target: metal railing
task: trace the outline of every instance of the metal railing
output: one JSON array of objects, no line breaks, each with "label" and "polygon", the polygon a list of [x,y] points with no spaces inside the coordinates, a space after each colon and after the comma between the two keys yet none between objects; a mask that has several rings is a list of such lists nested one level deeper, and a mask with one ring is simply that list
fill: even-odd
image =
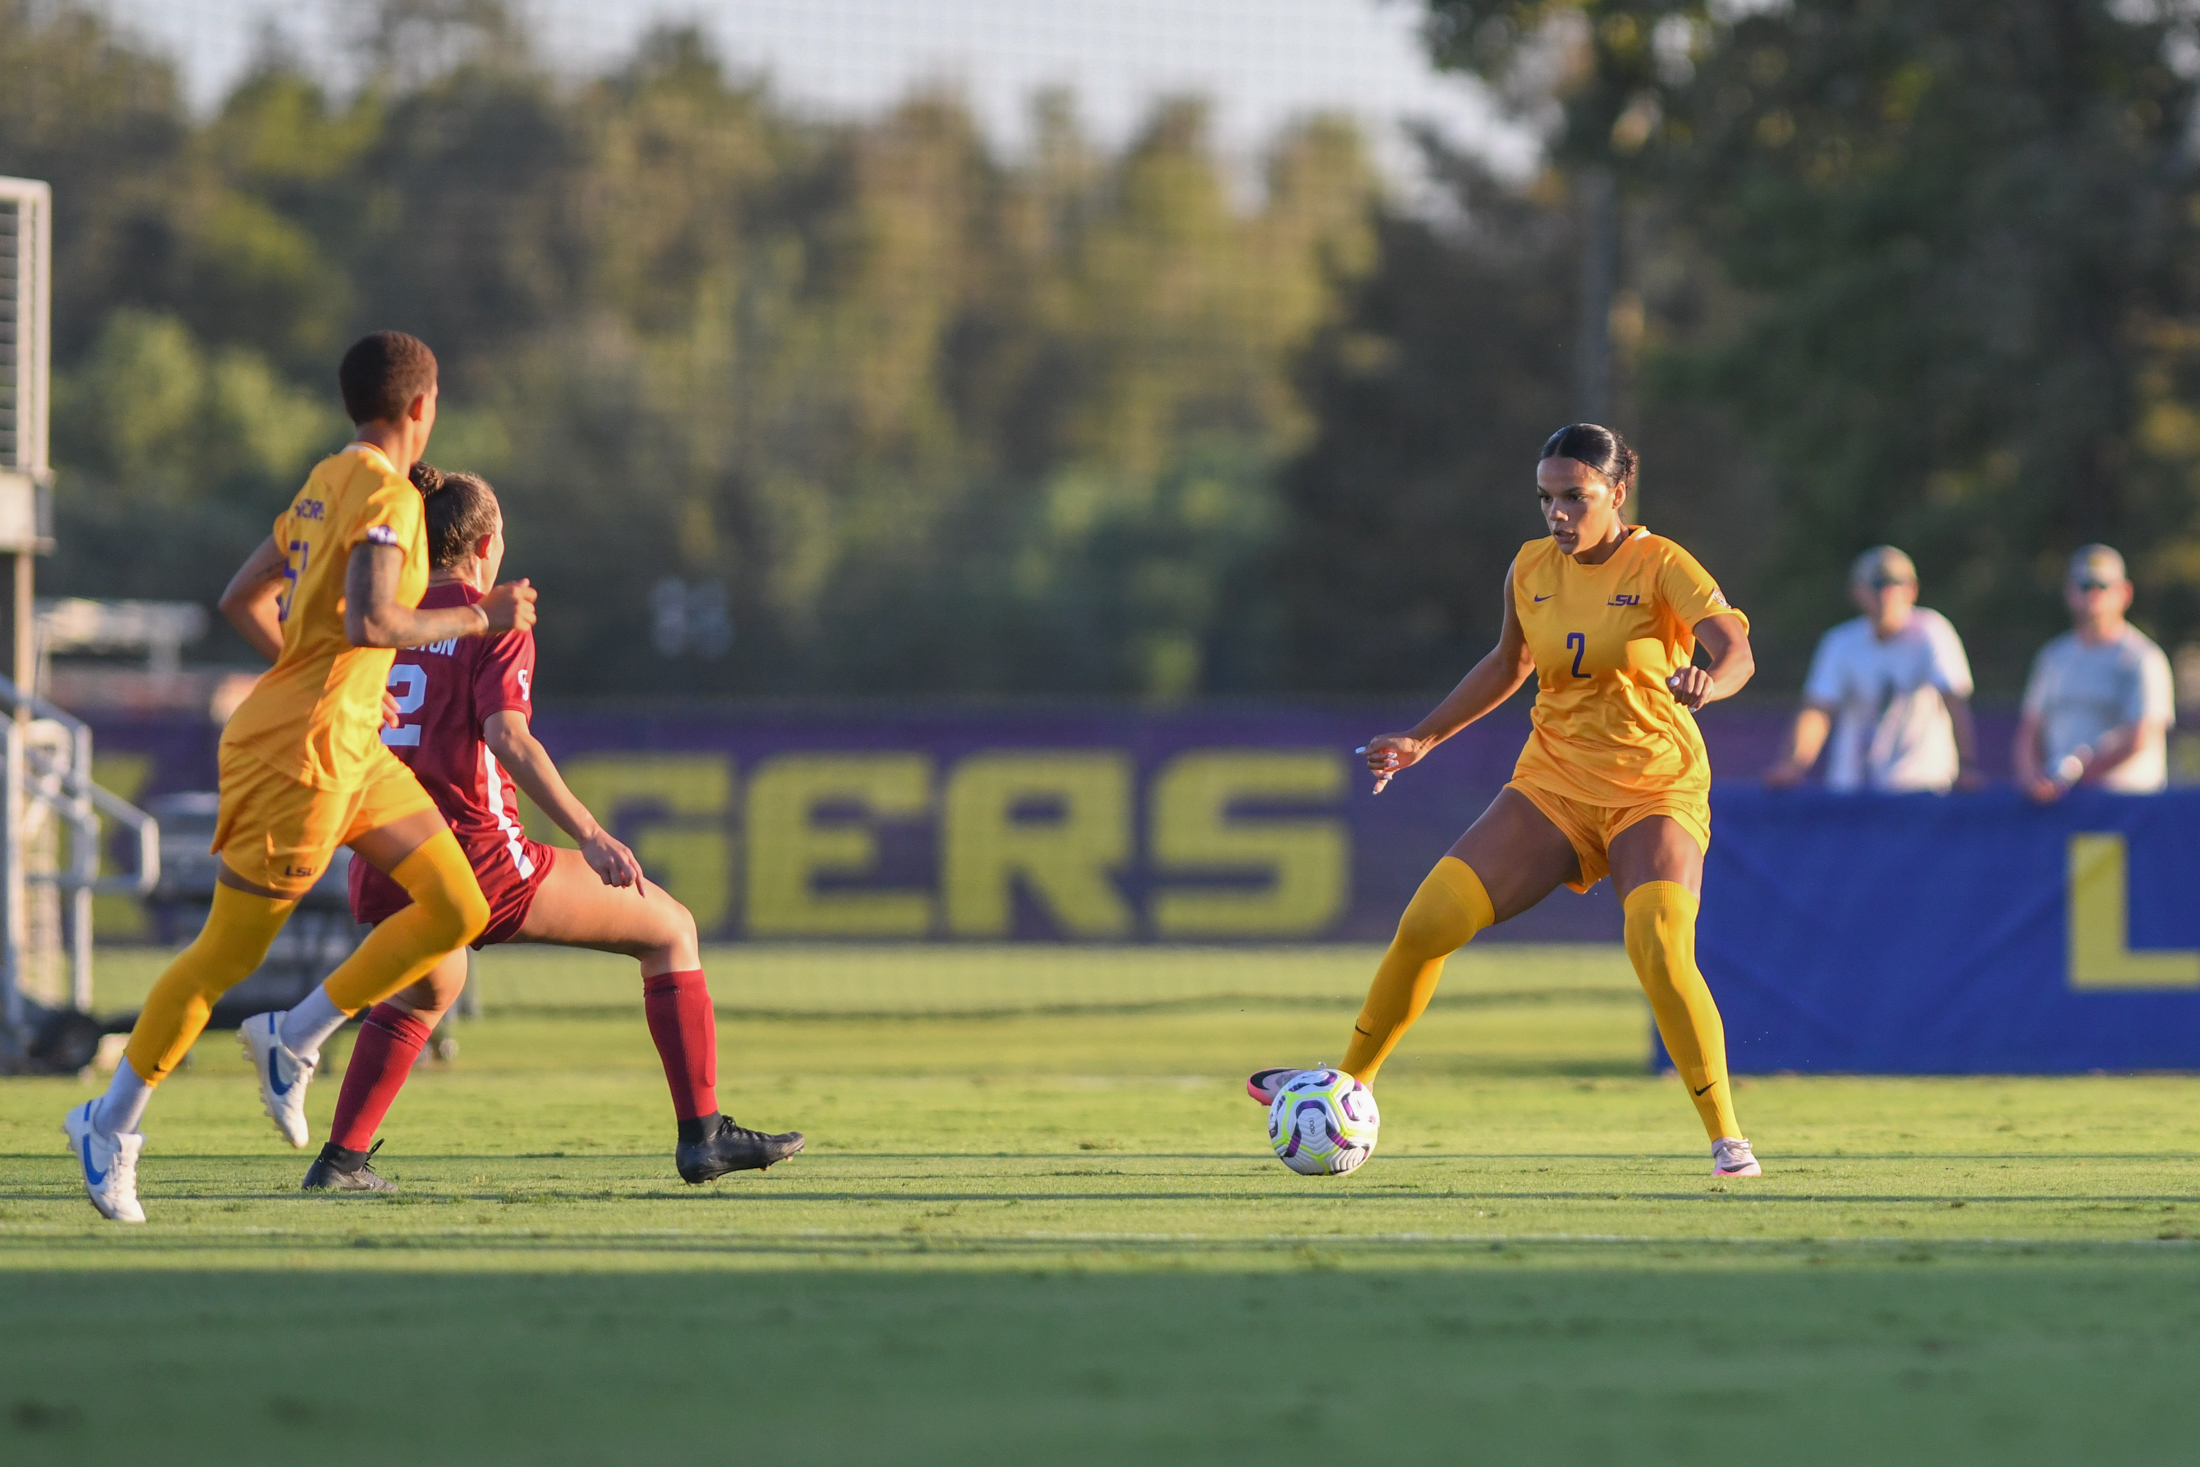
[{"label": "metal railing", "polygon": [[[89,1013],[92,1002],[92,898],[99,893],[150,893],[160,876],[159,831],[156,819],[91,781],[92,735],[87,724],[0,676],[0,727],[5,737],[4,834],[0,834],[0,982],[0,1019],[12,1033],[21,1034],[27,1018],[26,976],[32,887],[52,886],[68,898],[66,932],[72,1008]],[[31,821],[40,809],[61,822],[69,833],[68,861],[50,871],[30,870]],[[101,816],[133,830],[137,840],[137,870],[129,875],[102,877]]]}]

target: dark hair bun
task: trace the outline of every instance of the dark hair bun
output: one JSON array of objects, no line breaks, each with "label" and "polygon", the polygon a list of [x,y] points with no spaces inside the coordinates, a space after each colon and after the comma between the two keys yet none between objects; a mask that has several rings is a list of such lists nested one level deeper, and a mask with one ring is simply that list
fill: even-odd
[{"label": "dark hair bun", "polygon": [[444,489],[445,477],[441,470],[423,461],[416,461],[411,467],[409,474],[412,483],[424,497],[433,495]]},{"label": "dark hair bun", "polygon": [[1617,488],[1629,488],[1633,484],[1639,460],[1635,451],[1617,432],[1596,424],[1576,422],[1552,434],[1543,447],[1538,459],[1566,458],[1581,462]]},{"label": "dark hair bun", "polygon": [[437,488],[424,490],[426,530],[431,567],[443,570],[463,563],[472,553],[479,539],[495,531],[501,513],[492,487],[479,475],[464,471],[437,472],[431,469]]}]

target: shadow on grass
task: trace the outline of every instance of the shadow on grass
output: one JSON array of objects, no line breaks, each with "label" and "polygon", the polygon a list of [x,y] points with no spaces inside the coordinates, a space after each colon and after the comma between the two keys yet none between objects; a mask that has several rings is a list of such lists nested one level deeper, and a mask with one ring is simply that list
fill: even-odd
[{"label": "shadow on grass", "polygon": [[1439,1270],[1331,1267],[1344,1250],[1297,1246],[1287,1268],[1185,1270],[1157,1251],[1146,1270],[1082,1270],[1000,1249],[987,1269],[776,1268],[454,1272],[59,1268],[7,1276],[8,1329],[0,1338],[0,1452],[13,1464],[124,1460],[523,1463],[746,1459],[795,1463],[1212,1463],[1240,1451],[1323,1453],[1394,1462],[1506,1462],[1700,1462],[1730,1455],[1737,1430],[1773,1443],[1782,1463],[2173,1461],[2200,1423],[2183,1347],[2190,1316],[2167,1260],[2129,1253],[2107,1261],[1987,1259],[1981,1268],[1923,1270],[1892,1255],[1839,1268],[1728,1269],[1706,1252],[1688,1267],[1509,1267],[1534,1249],[1500,1248],[1487,1268]]}]

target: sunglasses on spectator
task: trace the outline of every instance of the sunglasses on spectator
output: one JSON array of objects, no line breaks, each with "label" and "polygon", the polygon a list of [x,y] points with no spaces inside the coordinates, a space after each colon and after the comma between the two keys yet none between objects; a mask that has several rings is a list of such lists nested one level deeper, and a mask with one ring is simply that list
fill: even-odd
[{"label": "sunglasses on spectator", "polygon": [[1907,578],[1876,575],[1869,578],[1865,583],[1870,589],[1881,590],[1897,587],[1913,586],[1915,582]]},{"label": "sunglasses on spectator", "polygon": [[2082,592],[2092,592],[2112,589],[2116,583],[2097,579],[2088,578],[2072,582],[2074,588]]}]

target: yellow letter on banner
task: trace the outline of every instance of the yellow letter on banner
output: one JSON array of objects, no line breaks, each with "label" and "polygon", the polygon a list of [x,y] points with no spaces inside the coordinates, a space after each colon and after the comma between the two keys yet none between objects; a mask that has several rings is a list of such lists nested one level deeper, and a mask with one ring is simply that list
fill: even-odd
[{"label": "yellow letter on banner", "polygon": [[[579,754],[560,766],[571,792],[606,828],[617,832],[622,807],[653,806],[664,816],[643,826],[630,842],[647,875],[689,907],[703,936],[712,935],[725,922],[731,902],[732,861],[731,834],[727,822],[732,796],[732,767],[728,756],[704,754]],[[523,797],[523,815],[529,834],[570,850],[576,844]]]},{"label": "yellow letter on banner", "polygon": [[923,815],[930,806],[931,763],[923,753],[782,755],[765,761],[752,776],[747,789],[747,931],[753,936],[922,936],[931,926],[932,901],[926,892],[889,890],[817,891],[814,878],[820,874],[859,875],[871,870],[877,858],[876,836],[868,827],[855,824],[819,825],[816,807],[828,803],[856,805],[876,817],[905,818]]},{"label": "yellow letter on banner", "polygon": [[1329,928],[1350,899],[1350,840],[1341,815],[1321,818],[1231,820],[1232,805],[1245,802],[1290,803],[1341,800],[1349,781],[1345,765],[1331,752],[1258,749],[1193,750],[1178,757],[1153,781],[1149,801],[1151,851],[1155,867],[1220,874],[1265,874],[1266,888],[1159,891],[1149,905],[1156,932],[1166,937],[1311,936]]},{"label": "yellow letter on banner", "polygon": [[2200,952],[2170,950],[2133,952],[2128,947],[2127,903],[2128,899],[2127,845],[2124,835],[2113,833],[2073,834],[2068,845],[2069,986],[2078,990],[2200,989]]},{"label": "yellow letter on banner", "polygon": [[[971,755],[957,765],[947,785],[942,865],[948,928],[959,937],[1005,937],[1012,931],[1012,888],[1018,878],[1048,907],[1067,936],[1087,938],[1121,937],[1131,931],[1131,915],[1109,876],[1129,857],[1131,834],[1131,775],[1128,757],[1118,752],[998,752]],[[1060,813],[1041,819],[1018,819],[1019,806],[1050,805]]]}]

